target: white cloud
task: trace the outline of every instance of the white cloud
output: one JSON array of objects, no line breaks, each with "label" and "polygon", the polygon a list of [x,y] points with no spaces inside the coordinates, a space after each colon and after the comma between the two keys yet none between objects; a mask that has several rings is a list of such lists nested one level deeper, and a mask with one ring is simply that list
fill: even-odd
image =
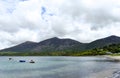
[{"label": "white cloud", "polygon": [[[0,48],[4,48],[18,44],[22,42],[29,41],[41,41],[45,39],[57,36],[57,37],[64,38],[71,38],[77,40],[81,42],[90,42],[96,39],[101,38],[112,35],[115,35],[120,36],[120,10],[120,1],[118,0],[0,0]],[[42,14],[43,11],[42,7],[44,7],[44,13]]]}]

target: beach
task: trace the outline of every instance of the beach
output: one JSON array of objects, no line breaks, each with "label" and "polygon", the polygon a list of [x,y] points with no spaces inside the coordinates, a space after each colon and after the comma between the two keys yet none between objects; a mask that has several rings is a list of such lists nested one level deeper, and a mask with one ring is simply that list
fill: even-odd
[{"label": "beach", "polygon": [[[112,69],[114,70],[104,71],[105,75],[106,73],[105,77],[103,76],[102,78],[120,78],[120,69]],[[113,61],[120,62],[120,56],[108,56],[108,55],[104,57],[108,58]],[[102,74],[101,73],[97,74],[102,76]],[[97,78],[99,78],[98,76]],[[106,76],[107,76],[108,77],[106,77]]]},{"label": "beach", "polygon": [[[111,67],[110,69],[102,71],[95,73],[92,74],[88,77],[85,78],[120,78],[120,69],[119,69],[116,67]],[[113,62],[119,63],[120,61],[120,56],[112,56],[106,55],[102,57],[105,58],[103,57],[108,58],[108,60],[112,61]]]},{"label": "beach", "polygon": [[120,56],[110,56],[106,55],[108,56],[104,56],[110,59],[116,60],[120,61]]},{"label": "beach", "polygon": [[105,71],[104,71],[93,74],[92,74],[87,78],[116,78],[113,76],[115,71],[117,70],[115,69],[110,69]]}]

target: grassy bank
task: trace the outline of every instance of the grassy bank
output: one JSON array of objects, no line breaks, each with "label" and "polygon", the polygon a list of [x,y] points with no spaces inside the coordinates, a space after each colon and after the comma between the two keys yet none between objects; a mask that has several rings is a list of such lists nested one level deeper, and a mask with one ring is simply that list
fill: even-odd
[{"label": "grassy bank", "polygon": [[101,55],[105,55],[105,52],[99,52],[101,51],[97,52],[90,51],[78,52],[64,52],[60,51],[62,52],[0,52],[0,56],[90,56]]}]

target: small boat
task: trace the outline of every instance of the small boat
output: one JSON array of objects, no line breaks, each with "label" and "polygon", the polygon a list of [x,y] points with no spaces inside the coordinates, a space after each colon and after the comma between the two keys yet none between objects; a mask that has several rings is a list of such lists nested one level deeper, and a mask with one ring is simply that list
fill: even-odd
[{"label": "small boat", "polygon": [[19,60],[19,62],[27,62],[24,60]]},{"label": "small boat", "polygon": [[36,62],[32,60],[28,63],[34,63]]}]

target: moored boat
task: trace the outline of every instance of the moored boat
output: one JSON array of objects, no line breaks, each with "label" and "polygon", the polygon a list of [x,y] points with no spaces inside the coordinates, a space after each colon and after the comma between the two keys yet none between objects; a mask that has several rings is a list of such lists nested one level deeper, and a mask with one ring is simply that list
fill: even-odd
[{"label": "moored boat", "polygon": [[19,62],[27,62],[24,60],[19,60]]},{"label": "moored boat", "polygon": [[32,60],[28,63],[34,63],[36,62]]}]

